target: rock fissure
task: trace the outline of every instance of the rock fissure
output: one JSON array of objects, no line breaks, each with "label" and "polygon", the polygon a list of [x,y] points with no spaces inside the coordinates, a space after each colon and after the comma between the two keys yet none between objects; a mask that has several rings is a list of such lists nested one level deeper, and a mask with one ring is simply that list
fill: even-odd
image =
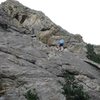
[{"label": "rock fissure", "polygon": [[[33,64],[35,64],[36,60],[32,59],[31,60],[27,59],[26,59],[22,56],[21,57],[21,54],[16,54],[19,52],[16,52],[16,49],[14,54],[13,50],[14,52],[13,48],[12,50],[11,48],[7,50],[8,49],[4,47],[0,47],[0,51],[1,51],[8,54],[15,56],[17,58],[25,60]],[[22,52],[22,54],[22,55],[24,54]]]}]

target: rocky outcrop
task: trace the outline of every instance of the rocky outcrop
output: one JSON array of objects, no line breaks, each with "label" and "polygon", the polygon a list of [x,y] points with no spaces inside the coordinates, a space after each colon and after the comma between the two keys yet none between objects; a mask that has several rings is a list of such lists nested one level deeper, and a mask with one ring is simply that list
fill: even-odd
[{"label": "rocky outcrop", "polygon": [[[35,34],[33,33],[41,30],[47,30],[51,28],[52,26],[53,24],[54,26],[53,22],[51,22],[49,18],[45,17],[45,15],[41,12],[33,10],[30,9],[24,6],[18,2],[13,0],[7,0],[7,1],[1,4],[0,9],[0,16],[1,14],[0,18],[1,16],[0,21],[3,25],[4,24],[6,23],[8,27],[14,28],[16,30],[20,32],[22,32],[28,34]],[[5,20],[5,22],[4,22],[1,20]]]},{"label": "rocky outcrop", "polygon": [[7,0],[7,1],[2,3],[0,6],[0,24],[3,28],[8,29],[9,29],[9,28],[17,31],[23,34],[30,34],[34,36],[37,36],[38,39],[47,44],[51,46],[52,44],[52,46],[57,44],[57,42],[60,38],[64,38],[65,40],[65,47],[68,47],[68,49],[74,51],[74,52],[76,51],[80,52],[80,50],[81,48],[84,52],[84,48],[80,47],[80,45],[84,45],[84,43],[81,36],[77,34],[75,35],[71,34],[65,30],[55,24],[46,16],[42,12],[38,11],[32,10],[24,6],[18,2],[13,0]]},{"label": "rocky outcrop", "polygon": [[[41,12],[29,9],[18,2],[16,1],[11,0],[7,0],[7,1],[1,4],[0,7],[0,100],[26,100],[25,96],[24,95],[27,91],[28,90],[33,89],[35,88],[38,94],[39,99],[42,100],[66,100],[64,95],[61,93],[62,89],[61,83],[60,85],[58,81],[62,81],[63,83],[64,79],[62,73],[65,70],[74,75],[76,79],[79,83],[83,85],[85,90],[90,94],[91,100],[100,100],[100,73],[99,64],[96,64],[86,59],[86,56],[84,55],[85,51],[85,44],[80,35],[75,35],[71,34],[64,30],[60,27],[56,25],[47,17]],[[65,50],[62,52],[57,50],[57,48],[52,46],[49,46],[46,44],[53,45],[55,45],[57,41],[60,38],[64,38],[66,42],[65,45]]]}]

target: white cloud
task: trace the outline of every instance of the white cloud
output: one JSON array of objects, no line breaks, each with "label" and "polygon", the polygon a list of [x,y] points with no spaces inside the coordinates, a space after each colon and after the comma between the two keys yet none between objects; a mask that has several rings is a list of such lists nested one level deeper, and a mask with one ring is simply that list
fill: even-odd
[{"label": "white cloud", "polygon": [[[100,38],[99,40],[100,34],[100,27],[99,29],[100,23],[100,0],[18,0],[18,1],[27,6],[33,9],[42,11],[43,12],[54,22],[62,27],[72,33],[77,34],[77,33],[82,35],[84,40],[89,43],[95,44],[99,44],[100,46]],[[6,1],[4,0],[0,0],[0,2],[2,1]]]}]

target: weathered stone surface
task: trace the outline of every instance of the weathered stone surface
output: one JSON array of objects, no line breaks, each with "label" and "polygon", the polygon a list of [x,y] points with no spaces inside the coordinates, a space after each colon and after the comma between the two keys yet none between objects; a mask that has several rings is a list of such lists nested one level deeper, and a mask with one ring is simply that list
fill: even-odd
[{"label": "weathered stone surface", "polygon": [[[39,39],[43,42],[49,45],[57,45],[57,40],[62,39],[60,38],[64,38],[65,40],[65,47],[69,47],[69,51],[70,49],[74,51],[71,47],[71,45],[76,47],[75,45],[83,43],[82,37],[81,36],[77,34],[75,35],[71,34],[55,24],[46,16],[41,12],[39,11],[32,10],[24,6],[18,2],[13,0],[7,0],[7,1],[1,4],[0,9],[0,25],[6,29],[12,28],[13,29],[24,34],[35,34],[38,38]],[[84,49],[83,47],[82,49]]]},{"label": "weathered stone surface", "polygon": [[[86,62],[87,61],[85,53],[85,48],[84,48],[86,44],[83,41],[81,36],[80,35],[76,35],[70,34],[66,31],[64,30],[60,27],[56,25],[48,18],[41,12],[40,12],[33,10],[28,9],[30,8],[25,7],[16,1],[11,0],[7,0],[7,1],[1,4],[0,7],[0,87],[0,100],[26,100],[24,96],[24,95],[27,91],[28,90],[35,88],[38,94],[40,100],[66,100],[64,96],[61,92],[62,88],[61,84],[59,84],[59,80],[64,81],[62,73],[65,69],[66,70],[75,76],[79,83],[83,85],[85,90],[88,92],[91,97],[91,100],[100,100],[100,72],[99,65],[96,64],[90,61]],[[56,47],[50,47],[46,44],[42,43],[44,41],[48,43],[50,45],[56,45],[57,40],[58,40],[63,37],[65,40],[65,47],[68,47],[63,51],[58,51]],[[90,65],[92,64],[96,65],[94,66]],[[43,41],[39,41],[39,40],[39,39]]]}]

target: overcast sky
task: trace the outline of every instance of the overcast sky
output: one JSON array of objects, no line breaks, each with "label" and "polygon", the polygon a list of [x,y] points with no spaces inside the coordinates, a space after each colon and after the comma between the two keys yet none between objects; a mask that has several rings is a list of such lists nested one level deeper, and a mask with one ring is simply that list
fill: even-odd
[{"label": "overcast sky", "polygon": [[[43,12],[47,16],[55,23],[65,29],[71,33],[76,34],[81,34],[85,42],[93,44],[97,44],[100,45],[100,0],[17,0],[26,6],[35,10],[38,10]],[[0,2],[4,1],[6,0],[0,0]]]}]

